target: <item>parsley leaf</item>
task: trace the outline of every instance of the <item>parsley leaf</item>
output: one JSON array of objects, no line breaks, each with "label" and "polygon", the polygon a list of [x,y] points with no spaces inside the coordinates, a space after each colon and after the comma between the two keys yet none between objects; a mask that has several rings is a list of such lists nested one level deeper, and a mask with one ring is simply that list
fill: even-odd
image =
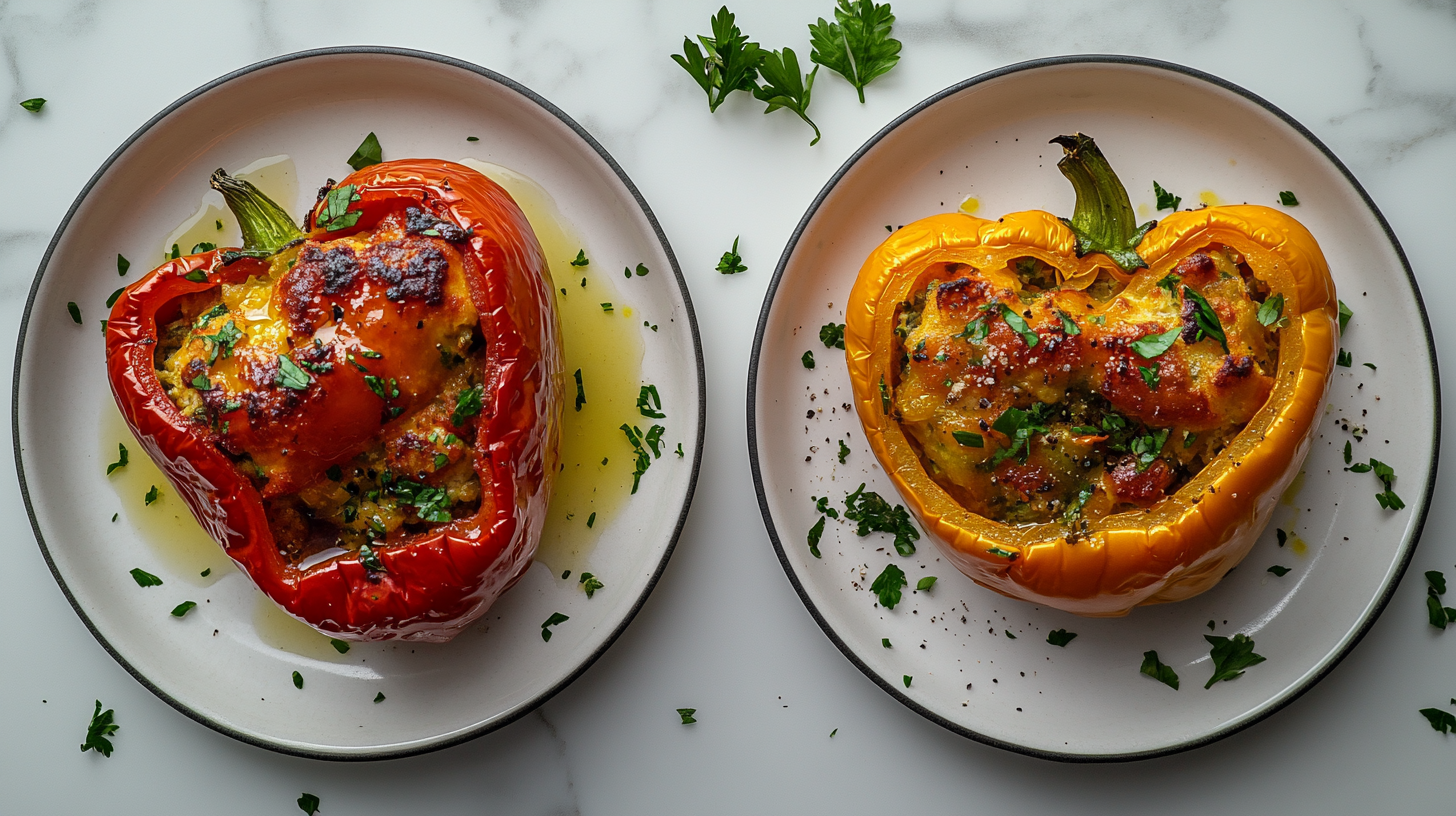
[{"label": "parsley leaf", "polygon": [[1338,301],[1338,322],[1341,336],[1343,336],[1349,322],[1353,316],[1352,310],[1342,301]]},{"label": "parsley leaf", "polygon": [[978,433],[966,431],[952,431],[952,436],[958,444],[967,447],[981,448],[984,447],[984,439],[982,435]]},{"label": "parsley leaf", "polygon": [[1215,682],[1231,680],[1242,676],[1244,669],[1265,661],[1264,657],[1253,652],[1255,642],[1240,632],[1231,639],[1213,635],[1203,635],[1212,646],[1210,654],[1214,664],[1214,673],[1205,685],[1205,689],[1210,688]]},{"label": "parsley leaf", "polygon": [[576,386],[575,409],[579,413],[582,407],[587,401],[584,392],[582,376],[582,369],[575,370],[574,377]]},{"label": "parsley leaf", "polygon": [[152,485],[144,497],[144,506],[147,506],[158,501],[160,496],[158,487],[156,485]]},{"label": "parsley leaf", "polygon": [[213,335],[199,335],[199,339],[203,339],[209,350],[209,366],[215,364],[220,354],[224,358],[231,357],[237,342],[244,337],[243,333],[238,329],[234,321],[230,319]]},{"label": "parsley leaf", "polygon": [[845,350],[845,342],[844,338],[846,325],[831,322],[821,327],[819,334],[819,338],[827,348],[837,348],[841,350]]},{"label": "parsley leaf", "polygon": [[386,699],[385,695],[381,692],[378,692],[373,700],[374,703],[380,703]]},{"label": "parsley leaf", "polygon": [[571,266],[580,267],[585,267],[589,265],[589,261],[584,253],[584,249],[579,249],[578,256],[569,262]]},{"label": "parsley leaf", "polygon": [[1441,733],[1450,733],[1456,730],[1456,715],[1436,708],[1426,708],[1419,711],[1427,718],[1432,728]]},{"label": "parsley leaf", "polygon": [[146,587],[159,586],[163,584],[162,579],[154,575],[139,568],[130,569],[130,574],[139,587]]},{"label": "parsley leaf", "polygon": [[801,362],[804,368],[813,370],[815,367],[815,361],[812,350],[810,350],[805,352],[801,358]]},{"label": "parsley leaf", "polygon": [[1166,209],[1172,210],[1176,211],[1181,203],[1181,197],[1173,195],[1161,186],[1158,182],[1154,181],[1153,185],[1156,201],[1156,209],[1160,211]]},{"label": "parsley leaf", "polygon": [[590,600],[594,595],[595,591],[604,588],[604,583],[597,578],[591,572],[583,572],[579,579],[579,583]]},{"label": "parsley leaf", "polygon": [[118,253],[117,258],[117,267],[119,276],[125,276],[129,270],[130,262],[125,257]]},{"label": "parsley leaf", "polygon": [[181,603],[171,610],[171,615],[179,618],[183,617],[190,611],[198,605],[194,602],[189,600]]},{"label": "parsley leaf", "polygon": [[278,369],[275,379],[275,384],[292,390],[301,391],[307,390],[313,379],[289,357],[285,355],[278,355]]},{"label": "parsley leaf", "polygon": [[346,654],[350,649],[350,644],[346,641],[338,639],[330,639],[330,645],[340,654]]},{"label": "parsley leaf", "polygon": [[382,162],[382,149],[375,133],[371,131],[364,139],[347,161],[349,165],[353,170],[357,171]]},{"label": "parsley leaf", "polygon": [[1143,380],[1151,392],[1156,390],[1160,382],[1160,372],[1157,365],[1144,367],[1139,365],[1138,370]]},{"label": "parsley leaf", "polygon": [[1299,202],[1292,191],[1281,191],[1279,194],[1279,200],[1282,206],[1295,206],[1299,204]]},{"label": "parsley leaf", "polygon": [[304,685],[304,680],[300,672],[296,671],[292,671],[292,681],[295,688],[301,690]]},{"label": "parsley leaf", "polygon": [[1149,334],[1130,344],[1133,351],[1145,359],[1151,359],[1167,351],[1173,344],[1181,333],[1181,328],[1176,327],[1160,334]]},{"label": "parsley leaf", "polygon": [[361,200],[353,185],[344,185],[327,192],[325,199],[325,206],[318,218],[318,226],[327,231],[334,231],[351,228],[356,225],[362,215],[361,211],[348,212],[349,204]]},{"label": "parsley leaf", "polygon": [[569,621],[570,617],[558,612],[553,612],[541,626],[541,634],[543,641],[549,642],[553,633],[550,627]]},{"label": "parsley leaf", "polygon": [[661,400],[655,385],[646,384],[641,386],[636,405],[642,416],[655,419],[665,418],[665,414],[661,412]]},{"label": "parsley leaf", "polygon": [[736,236],[731,249],[723,254],[716,268],[721,274],[736,274],[748,271],[738,250],[738,246],[741,236]]},{"label": "parsley leaf", "polygon": [[88,725],[85,740],[80,746],[81,753],[92,749],[106,757],[110,757],[115,747],[107,737],[112,736],[119,730],[119,726],[114,722],[114,709],[108,709],[103,712],[101,702],[97,699],[93,715]]},{"label": "parsley leaf", "polygon": [[1081,330],[1070,315],[1060,310],[1056,310],[1056,314],[1060,320],[1064,334],[1071,336],[1081,335]]},{"label": "parsley leaf", "polygon": [[463,427],[464,422],[467,418],[479,415],[483,408],[483,385],[478,384],[462,391],[458,397],[456,406],[451,415],[451,423],[457,427]]},{"label": "parsley leaf", "polygon": [[1291,571],[1291,569],[1280,565],[1272,565],[1266,571],[1273,574],[1277,577],[1282,577],[1286,574]]},{"label": "parsley leaf", "polygon": [[1047,642],[1052,645],[1060,647],[1064,647],[1073,639],[1077,637],[1077,633],[1069,632],[1064,629],[1059,629],[1050,631],[1047,638]]},{"label": "parsley leaf", "polygon": [[911,675],[903,675],[902,680],[905,687],[908,688],[911,686],[913,678]]},{"label": "parsley leaf", "polygon": [[851,451],[849,447],[841,440],[839,440],[838,460],[840,464],[844,464]]},{"label": "parsley leaf", "polygon": [[383,572],[385,569],[376,552],[368,543],[361,545],[358,551],[358,555],[359,563],[368,570],[374,572]]},{"label": "parsley leaf", "polygon": [[822,558],[819,548],[819,544],[826,524],[826,517],[821,515],[818,520],[809,530],[807,536],[808,549],[815,558]]},{"label": "parsley leaf", "polygon": [[683,725],[693,724],[697,722],[694,716],[696,711],[694,708],[680,708],[676,710],[679,715]]},{"label": "parsley leaf", "polygon": [[759,67],[764,60],[765,54],[758,44],[750,42],[736,25],[734,16],[724,5],[711,19],[712,37],[698,36],[702,49],[688,37],[684,37],[682,55],[674,54],[670,57],[694,78],[707,95],[710,112],[715,112],[729,94],[739,90],[750,91],[754,89]]},{"label": "parsley leaf", "polygon": [[1176,690],[1179,688],[1179,678],[1174,670],[1160,661],[1156,651],[1146,651],[1144,655],[1144,660],[1141,667],[1140,672],[1161,682]]},{"label": "parsley leaf", "polygon": [[1424,574],[1431,588],[1437,595],[1441,595],[1445,593],[1447,588],[1446,581],[1442,572],[1434,570],[1424,572]]},{"label": "parsley leaf", "polygon": [[809,145],[814,146],[820,139],[820,132],[815,123],[806,115],[810,102],[813,82],[819,66],[806,75],[800,75],[798,58],[790,47],[786,47],[781,51],[763,51],[763,60],[759,69],[765,84],[753,90],[754,97],[767,104],[766,114],[782,108],[792,111],[813,128],[815,135]]},{"label": "parsley leaf", "polygon": [[652,447],[654,453],[660,458],[658,446],[662,434],[665,430],[661,426],[653,425],[645,435],[639,428],[624,423],[620,427],[633,447],[636,455],[633,477],[633,487],[631,492],[635,494],[638,489],[641,477],[650,466],[653,458],[644,447],[644,443]]},{"label": "parsley leaf", "polygon": [[1182,280],[1181,276],[1175,273],[1169,273],[1157,282],[1156,286],[1161,289],[1167,291],[1170,296],[1173,296],[1177,287],[1181,284]]},{"label": "parsley leaf", "polygon": [[857,490],[846,496],[844,518],[858,523],[856,534],[862,537],[872,532],[883,532],[894,534],[894,547],[901,556],[909,556],[917,551],[914,542],[921,536],[910,520],[908,512],[902,505],[891,505],[876,492],[865,492],[863,482]]},{"label": "parsley leaf", "polygon": [[1352,367],[1353,357],[1351,353],[1342,348],[1338,351],[1337,356],[1336,365],[1342,367]]},{"label": "parsley leaf", "polygon": [[1004,303],[998,303],[992,307],[998,306],[1003,317],[1012,330],[1019,334],[1029,349],[1038,345],[1039,337],[1036,332],[1032,330],[1022,315],[1018,314],[1011,307]]},{"label": "parsley leaf", "polygon": [[903,571],[893,564],[888,564],[882,572],[873,582],[870,590],[875,593],[881,606],[887,609],[893,609],[900,601],[902,597],[902,589],[907,583],[906,577]]},{"label": "parsley leaf", "polygon": [[987,339],[989,332],[989,327],[984,318],[985,317],[978,317],[967,323],[962,332],[956,336],[964,338],[968,342],[979,341],[983,341]]},{"label": "parsley leaf", "polygon": [[320,801],[319,797],[310,793],[304,792],[297,801],[298,805],[303,812],[312,816],[318,812]]},{"label": "parsley leaf", "polygon": [[882,644],[883,648],[892,648],[891,641],[887,638],[882,638]]},{"label": "parsley leaf", "polygon": [[47,99],[38,97],[21,101],[19,104],[24,109],[33,113],[40,111],[46,103]]},{"label": "parsley leaf", "polygon": [[127,449],[124,444],[118,444],[119,452],[119,461],[107,465],[106,474],[109,475],[116,470],[126,466],[129,461],[129,454]]},{"label": "parsley leaf", "polygon": [[1265,300],[1260,306],[1257,312],[1257,318],[1260,324],[1266,327],[1284,326],[1283,311],[1285,300],[1282,294],[1276,293]]},{"label": "parsley leaf", "polygon": [[927,591],[931,589],[938,579],[936,576],[929,576],[919,580],[916,585],[916,591]]},{"label": "parsley leaf", "polygon": [[1217,340],[1226,354],[1229,352],[1226,336],[1217,313],[1204,297],[1185,285],[1183,289],[1184,299],[1194,304],[1194,317],[1197,330],[1195,341],[1206,337]]},{"label": "parsley leaf", "polygon": [[67,303],[67,309],[72,319],[77,325],[81,325],[83,321],[79,307],[74,301]]},{"label": "parsley leaf", "polygon": [[864,88],[869,82],[893,68],[898,61],[902,43],[890,36],[895,17],[889,4],[877,4],[869,0],[840,0],[834,11],[836,22],[828,22],[822,18],[808,26],[811,34],[811,61],[838,73],[857,89],[860,103],[865,103]]}]

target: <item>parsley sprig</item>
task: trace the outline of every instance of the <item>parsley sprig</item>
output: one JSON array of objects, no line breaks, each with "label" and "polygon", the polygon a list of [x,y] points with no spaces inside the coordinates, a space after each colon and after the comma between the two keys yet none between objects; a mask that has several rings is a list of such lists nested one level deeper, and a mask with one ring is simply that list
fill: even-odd
[{"label": "parsley sprig", "polygon": [[844,518],[857,522],[856,535],[863,537],[872,532],[886,532],[894,535],[894,547],[901,556],[913,555],[916,550],[915,542],[921,536],[911,521],[905,508],[900,505],[892,505],[875,492],[865,491],[863,482],[854,492],[846,496]]},{"label": "parsley sprig", "polygon": [[797,115],[814,130],[814,137],[810,143],[810,147],[820,142],[821,134],[817,126],[806,114],[811,100],[812,89],[818,66],[807,74],[801,74],[798,59],[792,48],[786,47],[781,51],[766,51],[759,69],[764,83],[753,91],[754,97],[766,103],[765,115],[781,108],[789,110]]},{"label": "parsley sprig", "polygon": [[672,59],[693,77],[707,95],[710,112],[715,112],[729,94],[735,91],[751,91],[755,89],[759,66],[764,61],[764,52],[758,44],[749,41],[736,24],[735,17],[724,5],[711,19],[712,37],[698,36],[702,49],[688,37],[684,37],[683,46],[684,53],[671,55]]},{"label": "parsley sprig", "polygon": [[902,43],[890,36],[895,17],[889,4],[878,4],[870,0],[840,0],[834,11],[835,22],[829,22],[822,18],[810,25],[811,61],[843,76],[856,90],[861,103],[865,103],[864,88],[871,81],[889,71],[898,61]]}]

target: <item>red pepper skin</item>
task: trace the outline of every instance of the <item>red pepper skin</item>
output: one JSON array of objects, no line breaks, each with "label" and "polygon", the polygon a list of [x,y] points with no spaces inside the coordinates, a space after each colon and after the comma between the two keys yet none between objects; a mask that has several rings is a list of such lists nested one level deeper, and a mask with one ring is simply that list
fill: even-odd
[{"label": "red pepper skin", "polygon": [[[312,231],[309,240],[327,240],[372,229],[385,216],[413,205],[473,233],[459,250],[475,262],[464,265],[468,288],[487,342],[483,375],[484,392],[473,454],[482,494],[479,514],[375,547],[383,572],[368,571],[354,552],[302,570],[279,554],[258,489],[215,444],[216,433],[183,417],[155,375],[153,357],[160,327],[175,315],[178,297],[267,272],[266,262],[243,259],[223,266],[220,249],[167,262],[125,290],[114,305],[105,335],[108,375],[120,411],[144,449],[156,461],[201,524],[266,595],[293,616],[330,635],[347,640],[448,641],[485,612],[529,567],[544,523],[556,468],[563,390],[560,332],[546,260],[525,215],[502,188],[468,167],[437,160],[401,160],[371,166],[344,179],[362,197],[350,209],[363,211],[357,225],[341,232]],[[194,283],[183,276],[203,269],[207,280]]]}]

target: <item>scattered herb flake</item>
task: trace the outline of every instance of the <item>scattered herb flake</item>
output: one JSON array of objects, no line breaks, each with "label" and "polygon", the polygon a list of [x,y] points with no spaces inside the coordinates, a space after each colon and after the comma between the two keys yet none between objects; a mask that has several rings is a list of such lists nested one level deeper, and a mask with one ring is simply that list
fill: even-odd
[{"label": "scattered herb flake", "polygon": [[903,675],[902,681],[906,689],[910,687],[913,679],[911,675]]},{"label": "scattered herb flake", "polygon": [[1352,353],[1342,348],[1338,350],[1336,365],[1343,367],[1351,367],[1353,360]]},{"label": "scattered herb flake", "polygon": [[456,406],[452,413],[451,420],[453,425],[457,427],[463,427],[464,422],[467,418],[479,415],[483,408],[483,387],[480,383],[462,391],[457,399]]},{"label": "scattered herb flake", "polygon": [[590,529],[594,527],[594,523],[597,516],[597,512],[592,512],[587,519],[586,526]]},{"label": "scattered herb flake", "polygon": [[816,558],[822,558],[818,545],[821,539],[826,523],[826,516],[820,516],[816,523],[809,530],[807,536],[808,547],[811,554]]},{"label": "scattered herb flake", "polygon": [[1338,303],[1338,320],[1341,337],[1343,335],[1349,322],[1353,316],[1352,310],[1341,300]]},{"label": "scattered herb flake", "polygon": [[856,534],[862,537],[872,532],[893,533],[895,550],[902,556],[912,555],[917,551],[914,543],[921,536],[911,521],[908,513],[902,505],[892,505],[875,492],[866,492],[863,482],[857,490],[846,496],[844,518],[858,523]]},{"label": "scattered herb flake", "polygon": [[882,638],[882,644],[883,648],[892,648],[891,641],[887,638]]},{"label": "scattered herb flake", "polygon": [[929,591],[934,585],[938,579],[934,576],[929,576],[919,580],[916,585],[916,591]]},{"label": "scattered herb flake", "polygon": [[738,247],[741,236],[736,236],[730,250],[723,253],[716,267],[717,271],[725,275],[742,273],[748,270],[739,252]]},{"label": "scattered herb flake", "polygon": [[349,642],[338,639],[330,639],[330,645],[340,654],[347,654],[351,648]]},{"label": "scattered herb flake", "polygon": [[1049,632],[1047,639],[1047,643],[1060,647],[1064,647],[1072,640],[1078,636],[1077,633],[1069,632],[1064,629],[1057,629]]},{"label": "scattered herb flake", "polygon": [[821,327],[819,334],[819,338],[826,348],[837,348],[841,350],[845,350],[845,332],[846,324],[838,324],[831,322]]},{"label": "scattered herb flake", "polygon": [[114,747],[108,737],[113,735],[119,730],[119,726],[114,722],[114,709],[106,709],[103,713],[101,701],[97,700],[93,714],[88,725],[85,740],[80,746],[81,753],[92,749],[106,757],[111,757]]},{"label": "scattered herb flake", "polygon": [[81,325],[83,321],[79,307],[74,301],[67,303],[67,309],[72,319],[77,325]]},{"label": "scattered herb flake", "polygon": [[1444,734],[1456,731],[1456,716],[1446,711],[1434,708],[1426,708],[1419,711],[1425,716],[1434,730]]},{"label": "scattered herb flake", "polygon": [[1173,195],[1161,186],[1158,182],[1154,181],[1153,186],[1156,202],[1156,209],[1159,211],[1166,209],[1176,211],[1181,203],[1181,197]]},{"label": "scattered herb flake", "polygon": [[292,390],[301,391],[307,390],[312,382],[310,375],[300,367],[287,355],[281,355],[277,356],[278,364],[278,369],[275,379],[275,384]]},{"label": "scattered herb flake", "polygon": [[1134,352],[1145,359],[1152,359],[1164,353],[1174,344],[1181,332],[1181,328],[1176,327],[1165,332],[1149,334],[1131,343],[1130,346]]},{"label": "scattered herb flake", "polygon": [[160,495],[158,487],[156,485],[152,485],[144,497],[144,505],[149,505],[157,501]]},{"label": "scattered herb flake", "polygon": [[697,723],[695,716],[696,709],[692,708],[678,708],[676,710],[681,720],[681,724],[685,725]]},{"label": "scattered herb flake", "polygon": [[645,384],[640,387],[636,405],[641,415],[648,418],[659,419],[665,418],[665,414],[661,412],[662,402],[655,385]]},{"label": "scattered herb flake", "polygon": [[304,680],[300,672],[296,671],[292,671],[292,682],[296,689],[302,689],[304,685]]},{"label": "scattered herb flake", "polygon": [[1066,335],[1072,336],[1081,335],[1081,330],[1071,316],[1060,310],[1056,310],[1056,314],[1060,320],[1063,330]]},{"label": "scattered herb flake", "polygon": [[350,212],[348,208],[354,202],[360,200],[354,185],[344,185],[331,190],[326,194],[324,206],[318,218],[319,226],[328,232],[351,228],[356,225],[363,212],[358,210]]},{"label": "scattered herb flake", "polygon": [[129,270],[130,262],[125,257],[118,253],[117,258],[117,267],[119,276],[125,276]]},{"label": "scattered herb flake", "polygon": [[375,133],[371,131],[363,140],[359,146],[349,158],[347,162],[351,168],[357,171],[382,162],[382,149]]},{"label": "scattered herb flake", "polygon": [[1151,651],[1144,652],[1144,660],[1141,667],[1140,672],[1176,690],[1179,688],[1179,678],[1174,670],[1160,661],[1156,651]]},{"label": "scattered herb flake", "polygon": [[105,474],[109,475],[118,469],[125,467],[129,461],[129,454],[128,450],[124,444],[118,443],[119,453],[119,457],[118,461],[108,464]]},{"label": "scattered herb flake", "polygon": [[45,98],[37,97],[21,101],[19,104],[22,108],[33,113],[40,111],[47,102]]},{"label": "scattered herb flake", "polygon": [[[304,792],[297,801],[297,803],[301,810],[310,816],[318,812],[320,804],[320,800],[318,796],[310,793]],[[382,700],[382,693],[378,698]]]},{"label": "scattered herb flake", "polygon": [[180,618],[184,616],[190,611],[198,605],[194,602],[189,600],[181,603],[172,609],[170,615]]},{"label": "scattered herb flake", "polygon": [[871,591],[876,595],[881,606],[887,609],[893,609],[901,600],[903,587],[908,583],[903,571],[894,564],[888,564],[878,577],[872,582]]},{"label": "scattered herb flake", "polygon": [[1244,634],[1240,633],[1229,638],[1213,635],[1202,636],[1212,645],[1210,654],[1214,664],[1214,673],[1205,685],[1205,689],[1210,688],[1215,682],[1233,680],[1243,675],[1245,669],[1265,661],[1264,657],[1253,652],[1255,642]]},{"label": "scattered herb flake", "polygon": [[1158,366],[1141,366],[1137,367],[1142,378],[1150,391],[1156,391],[1160,381],[1160,371]]},{"label": "scattered herb flake", "polygon": [[604,588],[604,583],[601,581],[590,572],[583,572],[579,579],[579,584],[583,589],[590,600],[594,595],[595,591]]},{"label": "scattered herb flake", "polygon": [[1197,330],[1195,338],[1195,342],[1200,339],[1209,338],[1216,340],[1222,348],[1225,354],[1229,353],[1226,335],[1217,313],[1203,296],[1185,285],[1182,290],[1185,301],[1194,303],[1194,319]]},{"label": "scattered herb flake", "polygon": [[380,703],[386,699],[385,695],[381,692],[378,692],[373,700],[374,703]]},{"label": "scattered herb flake", "polygon": [[1295,206],[1299,204],[1299,202],[1292,191],[1281,191],[1279,194],[1279,200],[1282,206]]},{"label": "scattered herb flake", "polygon": [[851,452],[850,448],[845,444],[843,440],[839,440],[838,443],[839,449],[837,454],[839,463],[844,464]]},{"label": "scattered herb flake", "polygon": [[550,627],[569,621],[570,617],[554,611],[541,626],[541,634],[543,641],[549,642],[553,633]]},{"label": "scattered herb flake", "polygon": [[1257,318],[1260,324],[1266,327],[1282,326],[1284,324],[1283,311],[1285,300],[1281,293],[1276,293],[1265,300],[1260,306],[1257,312]]},{"label": "scattered herb flake", "polygon": [[1267,572],[1271,573],[1277,577],[1282,577],[1292,570],[1291,569],[1280,565],[1273,565],[1268,568]]},{"label": "scattered herb flake", "polygon": [[812,350],[810,350],[805,352],[801,358],[801,363],[805,369],[814,369],[816,365]]},{"label": "scattered herb flake", "polygon": [[[1028,348],[1035,348],[1039,341],[1039,335],[1031,329],[1025,318],[1005,303],[998,303],[994,305],[999,307],[1000,311],[1007,324],[1021,337]],[[971,328],[967,325],[967,332]]]}]

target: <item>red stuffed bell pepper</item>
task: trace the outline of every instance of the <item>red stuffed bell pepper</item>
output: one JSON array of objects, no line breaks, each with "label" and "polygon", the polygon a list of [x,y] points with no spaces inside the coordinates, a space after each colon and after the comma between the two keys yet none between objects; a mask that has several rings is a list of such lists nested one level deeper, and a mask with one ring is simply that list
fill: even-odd
[{"label": "red stuffed bell pepper", "polygon": [[245,246],[173,259],[125,290],[114,305],[106,333],[107,373],[126,422],[204,527],[265,594],[290,614],[337,638],[448,641],[480,615],[527,570],[539,541],[556,467],[562,394],[559,328],[547,266],[530,224],[507,192],[471,168],[436,160],[402,160],[373,165],[323,189],[301,233],[285,213],[250,185],[216,172],[212,180],[240,221]]}]

